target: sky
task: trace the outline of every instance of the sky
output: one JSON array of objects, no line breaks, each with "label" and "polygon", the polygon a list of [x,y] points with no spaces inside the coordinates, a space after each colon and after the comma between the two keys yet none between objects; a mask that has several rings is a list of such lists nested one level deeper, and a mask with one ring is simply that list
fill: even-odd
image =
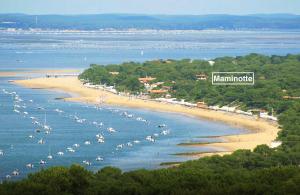
[{"label": "sky", "polygon": [[215,14],[229,14],[242,15],[262,13],[264,14],[277,13],[283,13],[300,14],[300,0],[0,0],[0,13],[15,13],[38,14],[92,14],[115,13],[147,14],[156,14],[179,15],[189,14],[192,15]]}]

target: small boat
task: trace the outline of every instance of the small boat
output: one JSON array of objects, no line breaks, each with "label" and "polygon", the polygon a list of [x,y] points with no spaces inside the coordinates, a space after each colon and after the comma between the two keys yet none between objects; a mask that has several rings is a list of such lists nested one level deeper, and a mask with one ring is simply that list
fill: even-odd
[{"label": "small boat", "polygon": [[122,149],[124,145],[123,144],[119,144],[118,146],[117,144],[116,150]]},{"label": "small boat", "polygon": [[51,150],[49,146],[49,152],[47,158],[47,159],[52,160],[53,158],[52,154],[51,156]]},{"label": "small boat", "polygon": [[147,135],[146,140],[151,142],[155,142],[155,140],[152,136],[148,136]]},{"label": "small boat", "polygon": [[45,123],[47,123],[46,117],[46,113],[45,111],[44,120],[44,125],[43,126],[44,130],[50,131],[51,129],[51,127]]},{"label": "small boat", "polygon": [[64,155],[64,152],[61,152],[61,151],[57,153],[57,155],[62,156]]},{"label": "small boat", "polygon": [[4,156],[4,151],[2,150],[0,150],[0,156]]},{"label": "small boat", "polygon": [[40,133],[42,131],[40,129],[36,129],[35,132]]},{"label": "small boat", "polygon": [[102,157],[98,156],[97,155],[96,161],[103,161],[104,159]]},{"label": "small boat", "polygon": [[78,148],[81,146],[78,144],[73,144],[73,147]]},{"label": "small boat", "polygon": [[32,135],[27,136],[31,139],[33,139],[35,137]]},{"label": "small boat", "polygon": [[26,165],[26,167],[31,169],[34,168],[34,165],[30,163]]},{"label": "small boat", "polygon": [[6,179],[11,179],[11,175],[6,175]]},{"label": "small boat", "polygon": [[106,129],[109,130],[107,131],[113,133],[117,131],[113,128],[111,127],[110,127]]},{"label": "small boat", "polygon": [[138,140],[134,140],[133,143],[138,144],[141,142]]},{"label": "small boat", "polygon": [[99,143],[105,143],[104,139],[100,138],[98,138],[97,141]]},{"label": "small boat", "polygon": [[76,151],[71,147],[67,147],[67,151],[73,153]]},{"label": "small boat", "polygon": [[45,142],[43,138],[41,138],[38,142],[38,144],[45,144]]},{"label": "small boat", "polygon": [[159,128],[163,128],[166,127],[166,124],[162,124],[158,125]]},{"label": "small boat", "polygon": [[86,160],[81,161],[84,162],[82,163],[88,166],[91,166],[92,164],[92,163]]},{"label": "small boat", "polygon": [[46,164],[46,161],[42,160],[40,160],[39,164],[44,165]]},{"label": "small boat", "polygon": [[91,143],[91,142],[87,140],[87,141],[84,142],[85,145],[90,145]]},{"label": "small boat", "polygon": [[17,113],[20,113],[20,111],[16,109],[12,110]]},{"label": "small boat", "polygon": [[170,134],[170,130],[163,130],[161,133],[161,135],[166,135]]},{"label": "small boat", "polygon": [[21,174],[19,173],[18,169],[17,169],[13,171],[12,174],[13,176],[17,176]]},{"label": "small boat", "polygon": [[158,137],[160,135],[158,133],[154,133],[153,136]]},{"label": "small boat", "polygon": [[128,142],[127,145],[128,147],[132,147],[134,145],[130,142]]}]

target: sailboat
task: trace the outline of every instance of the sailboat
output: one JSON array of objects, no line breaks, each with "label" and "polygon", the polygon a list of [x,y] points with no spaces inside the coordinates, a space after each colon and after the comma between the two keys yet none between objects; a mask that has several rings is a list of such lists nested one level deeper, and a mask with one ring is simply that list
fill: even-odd
[{"label": "sailboat", "polygon": [[47,158],[51,160],[52,158],[53,160],[53,156],[51,155],[51,151],[49,146],[49,153],[47,157]]},{"label": "sailboat", "polygon": [[43,138],[41,138],[38,142],[38,144],[45,144],[45,142]]},{"label": "sailboat", "polygon": [[51,127],[47,125],[46,124],[46,111],[45,113],[44,120],[44,124],[43,128],[47,131],[50,131],[51,129]]}]

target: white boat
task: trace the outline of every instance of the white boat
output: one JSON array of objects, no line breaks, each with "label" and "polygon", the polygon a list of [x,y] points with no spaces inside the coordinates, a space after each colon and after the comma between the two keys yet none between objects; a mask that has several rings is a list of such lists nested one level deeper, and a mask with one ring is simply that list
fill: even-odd
[{"label": "white boat", "polygon": [[138,140],[134,140],[133,143],[138,144],[141,142]]},{"label": "white boat", "polygon": [[32,135],[27,136],[31,139],[33,139],[35,137]]},{"label": "white boat", "polygon": [[166,135],[170,134],[170,130],[163,130],[161,133],[161,135]]},{"label": "white boat", "polygon": [[130,142],[128,142],[127,145],[128,147],[132,147],[134,145]]},{"label": "white boat", "polygon": [[20,111],[16,109],[12,110],[17,113],[20,113]]},{"label": "white boat", "polygon": [[155,142],[155,140],[152,136],[148,136],[147,135],[146,140],[151,142]]},{"label": "white boat", "polygon": [[45,111],[44,120],[44,125],[43,126],[44,130],[46,130],[50,131],[51,129],[51,127],[45,123],[47,123],[46,117],[46,113]]},{"label": "white boat", "polygon": [[13,171],[12,174],[13,176],[17,176],[20,175],[19,171],[17,169]]},{"label": "white boat", "polygon": [[6,179],[11,179],[11,175],[6,175]]},{"label": "white boat", "polygon": [[73,153],[76,151],[71,147],[67,147],[67,151]]},{"label": "white boat", "polygon": [[84,142],[85,145],[90,145],[91,143],[91,142],[87,140],[87,141]]},{"label": "white boat", "polygon": [[45,142],[43,138],[41,138],[38,142],[38,144],[45,144]]},{"label": "white boat", "polygon": [[46,161],[42,160],[40,160],[39,164],[44,165],[46,164]]},{"label": "white boat", "polygon": [[107,132],[113,133],[117,131],[113,128],[111,127],[110,127],[106,129],[109,131]]},{"label": "white boat", "polygon": [[26,165],[26,167],[32,169],[30,168],[34,168],[34,165],[30,163]]},{"label": "white boat", "polygon": [[123,144],[119,144],[118,146],[117,144],[116,150],[118,150],[123,148]]},{"label": "white boat", "polygon": [[98,156],[97,155],[96,161],[103,161],[104,159],[102,157]]},{"label": "white boat", "polygon": [[104,139],[98,138],[97,141],[99,143],[105,143]]},{"label": "white boat", "polygon": [[0,156],[3,156],[4,155],[4,151],[2,150],[0,150]]},{"label": "white boat", "polygon": [[104,139],[104,136],[102,134],[98,134],[97,133],[96,138],[101,139],[105,140]]},{"label": "white boat", "polygon": [[57,153],[57,155],[62,156],[64,155],[64,152],[61,152],[61,151]]},{"label": "white boat", "polygon": [[81,146],[78,144],[73,144],[73,147],[78,148]]},{"label": "white boat", "polygon": [[91,166],[92,164],[92,163],[86,160],[81,161],[84,162],[82,163],[88,166]]}]

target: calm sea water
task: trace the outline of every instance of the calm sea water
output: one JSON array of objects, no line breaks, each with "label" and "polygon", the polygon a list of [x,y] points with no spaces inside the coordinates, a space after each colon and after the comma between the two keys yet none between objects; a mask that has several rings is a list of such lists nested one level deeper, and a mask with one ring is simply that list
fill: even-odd
[{"label": "calm sea water", "polygon": [[[198,147],[184,147],[176,145],[183,142],[210,141],[212,140],[198,137],[205,136],[224,135],[245,132],[245,130],[231,127],[224,124],[202,120],[177,114],[158,112],[146,110],[104,106],[98,107],[77,103],[65,102],[56,98],[69,96],[67,94],[51,91],[26,89],[7,82],[16,78],[0,78],[0,180],[4,179],[15,170],[19,171],[20,175],[11,179],[17,179],[25,176],[29,173],[54,165],[69,165],[77,163],[95,171],[102,167],[110,165],[119,167],[125,170],[144,168],[152,169],[159,168],[162,162],[184,161],[192,158],[172,155],[176,153],[189,152],[210,151],[216,148]],[[163,58],[179,59],[183,58],[206,59],[221,56],[233,56],[251,53],[275,54],[300,53],[300,32],[266,32],[208,31],[116,31],[114,32],[80,32],[76,33],[48,32],[0,32],[0,70],[19,70],[25,68],[37,69],[70,68],[85,68],[91,63],[107,64],[128,61],[142,61]],[[35,122],[41,125],[49,125],[52,129],[49,135]],[[96,134],[101,134],[104,138],[104,143],[97,143]],[[151,136],[156,142],[147,141],[146,136]],[[117,131],[111,134],[107,129],[111,127]],[[158,128],[159,124],[166,124],[166,127]],[[46,158],[50,154],[54,156],[52,160]],[[28,163],[33,164],[33,168],[26,167]],[[47,161],[45,165],[40,164],[41,160]],[[83,161],[92,163],[86,166]],[[42,139],[44,144],[37,143]],[[100,162],[95,159],[101,157]],[[74,144],[81,145],[77,148]],[[41,132],[35,132],[41,128]],[[86,145],[87,141],[91,144]]]},{"label": "calm sea water", "polygon": [[[70,165],[76,163],[83,165],[83,161],[91,162],[91,166],[86,166],[91,170],[97,170],[102,167],[110,165],[119,167],[126,171],[139,168],[147,168],[152,169],[159,168],[161,162],[175,162],[187,160],[192,158],[172,155],[176,153],[187,152],[211,151],[215,148],[203,147],[189,147],[177,146],[178,143],[208,140],[197,136],[224,135],[244,132],[245,130],[231,127],[226,125],[176,114],[137,109],[103,106],[99,108],[91,105],[76,103],[65,102],[56,98],[69,96],[66,94],[52,91],[28,89],[13,85],[6,81],[16,78],[0,78],[0,150],[4,153],[0,158],[0,178],[3,179],[17,169],[20,171],[21,175],[13,178],[24,177],[27,173],[39,170],[44,167],[56,165]],[[38,121],[41,125],[45,124],[53,128],[48,135],[43,128],[33,122]],[[105,143],[97,143],[96,134],[103,135]],[[147,141],[147,136],[154,138],[155,142]],[[110,127],[117,131],[113,133],[107,131]],[[40,165],[40,160],[45,160],[48,164]],[[25,166],[30,163],[35,166],[31,169]],[[46,142],[43,145],[37,142],[42,139]],[[95,161],[99,155],[104,161]],[[53,156],[52,160],[47,159],[49,153]],[[72,148],[76,152],[69,152],[68,147]],[[161,124],[165,123],[166,127],[160,128]],[[90,145],[85,145],[86,141],[90,141]],[[62,152],[65,154],[61,156],[57,152]],[[38,128],[42,132],[35,132]],[[79,144],[80,148],[73,145]]]},{"label": "calm sea water", "polygon": [[300,32],[246,31],[114,31],[66,33],[60,32],[2,32],[0,34],[0,69],[31,68],[85,68],[92,63],[102,64],[119,63],[126,61],[141,61],[157,59],[180,59],[184,58],[201,59],[206,59],[224,56],[232,56],[243,55],[251,53],[258,53],[270,55],[276,54],[285,55],[288,53],[300,53]]}]

